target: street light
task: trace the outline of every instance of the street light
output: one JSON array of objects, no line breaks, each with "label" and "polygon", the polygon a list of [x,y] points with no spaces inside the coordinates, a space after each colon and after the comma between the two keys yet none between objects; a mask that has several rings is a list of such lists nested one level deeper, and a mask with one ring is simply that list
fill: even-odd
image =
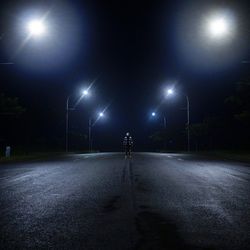
[{"label": "street light", "polygon": [[206,35],[209,39],[216,40],[221,40],[223,41],[230,40],[235,32],[236,24],[235,25],[235,20],[233,14],[228,12],[229,11],[218,11],[208,15],[205,19],[204,28]]},{"label": "street light", "polygon": [[29,21],[27,25],[27,27],[28,31],[31,36],[39,37],[45,34],[46,32],[46,27],[43,21],[38,19],[34,19],[34,20]]},{"label": "street light", "polygon": [[[187,94],[184,94],[186,99],[186,103],[187,107],[186,105],[187,115],[187,149],[189,153],[190,150],[190,105],[189,98]],[[167,88],[167,95],[170,96],[168,95],[173,95],[175,92],[173,88],[169,88],[168,90]]]},{"label": "street light", "polygon": [[[163,123],[164,129],[166,132],[167,126],[166,116],[164,115],[162,117],[163,119]],[[157,113],[156,112],[152,112],[151,115],[154,119],[157,115]],[[164,149],[166,149],[166,138],[164,138]]]},{"label": "street light", "polygon": [[[167,116],[163,115],[163,119],[164,129],[166,129],[166,117]],[[151,115],[152,117],[156,117],[157,113],[156,115],[156,112],[152,112]]]},{"label": "street light", "polygon": [[[17,50],[16,54],[17,53],[24,47],[28,40],[32,37],[40,37],[44,35],[46,33],[47,29],[47,28],[43,20],[44,18],[41,19],[33,19],[27,22],[24,27],[25,28],[28,35],[26,38]],[[0,63],[2,65],[6,65],[15,64],[12,62],[3,62],[5,63]],[[1,35],[0,40],[2,40],[2,36]]]},{"label": "street light", "polygon": [[226,19],[223,17],[217,17],[213,19],[211,19],[208,23],[208,27],[207,27],[209,32],[212,36],[213,37],[221,37],[227,35],[229,31],[228,23]]},{"label": "street light", "polygon": [[66,103],[66,123],[65,140],[65,149],[67,153],[68,151],[68,138],[69,122],[69,111],[71,111],[75,110],[75,109],[83,97],[87,96],[88,94],[89,96],[89,90],[87,89],[85,89],[81,91],[81,95],[75,103],[72,108],[69,108],[69,103],[70,97],[73,95],[69,95],[67,98]]},{"label": "street light", "polygon": [[105,112],[100,112],[98,115],[98,117],[94,123],[92,123],[92,119],[90,116],[89,121],[89,137],[88,135],[89,141],[89,152],[92,152],[92,146],[93,142],[92,135],[92,129],[100,118],[103,118],[105,114],[103,113]]},{"label": "street light", "polygon": [[173,95],[174,94],[174,90],[172,88],[168,88],[170,89],[167,89],[167,95]]},{"label": "street light", "polygon": [[82,91],[82,95],[85,96],[89,95],[89,91],[86,89]]}]

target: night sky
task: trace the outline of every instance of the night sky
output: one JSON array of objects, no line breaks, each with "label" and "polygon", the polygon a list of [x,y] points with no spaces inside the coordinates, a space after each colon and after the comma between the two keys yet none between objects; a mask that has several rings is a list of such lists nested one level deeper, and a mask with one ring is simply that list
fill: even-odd
[{"label": "night sky", "polygon": [[[95,147],[101,150],[120,150],[122,138],[128,130],[134,138],[136,150],[149,150],[148,136],[162,125],[160,119],[150,120],[150,113],[158,108],[158,113],[166,115],[168,126],[185,126],[185,100],[181,93],[186,93],[190,96],[191,110],[191,122],[198,122],[208,115],[223,113],[224,99],[234,91],[236,83],[243,79],[248,73],[249,65],[241,62],[250,59],[249,52],[250,33],[249,18],[250,4],[245,1],[107,1],[87,0],[83,1],[1,1],[0,5],[1,63],[11,62],[15,64],[0,64],[1,82],[0,91],[9,96],[18,97],[20,102],[26,109],[25,120],[19,125],[23,132],[20,136],[20,140],[26,135],[44,138],[48,144],[53,145],[57,137],[63,144],[65,124],[65,106],[67,95],[72,94],[71,102],[78,98],[79,90],[95,80],[90,97],[80,103],[76,111],[70,114],[70,130],[87,134],[89,116],[96,117],[97,112],[108,106],[106,117],[98,122],[93,130]],[[235,32],[232,39],[213,46],[201,35],[202,19],[213,10],[223,10],[236,22]],[[48,26],[48,36],[40,39],[31,39],[22,47],[26,36],[24,24],[30,17],[45,15]],[[162,103],[164,87],[174,83],[178,93],[175,97]]]}]

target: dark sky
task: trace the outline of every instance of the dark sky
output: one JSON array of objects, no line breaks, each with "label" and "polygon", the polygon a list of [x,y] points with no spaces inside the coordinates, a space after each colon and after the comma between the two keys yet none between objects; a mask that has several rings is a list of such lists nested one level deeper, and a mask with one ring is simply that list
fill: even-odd
[{"label": "dark sky", "polygon": [[[226,96],[232,93],[236,83],[244,78],[250,66],[242,64],[242,60],[249,60],[249,4],[245,1],[122,1],[86,0],[84,1],[0,1],[1,17],[1,62],[13,62],[14,65],[0,65],[1,79],[0,91],[10,96],[17,96],[27,111],[29,127],[35,134],[44,135],[49,138],[53,135],[64,137],[64,119],[66,96],[73,93],[72,101],[76,97],[80,88],[97,78],[93,87],[91,98],[82,101],[75,112],[71,114],[71,125],[73,130],[86,132],[88,118],[109,105],[106,118],[96,124],[94,131],[96,146],[104,150],[114,150],[118,148],[125,132],[131,131],[139,151],[147,148],[147,139],[151,132],[159,127],[160,120],[154,121],[149,119],[150,114],[161,102],[163,89],[170,83],[177,82],[176,88],[179,94],[173,100],[165,101],[158,112],[167,116],[168,124],[185,124],[185,112],[181,109],[186,103],[181,93],[188,93],[191,103],[191,122],[198,122],[208,115],[223,112],[223,102]],[[200,33],[204,16],[215,10],[226,12],[237,25],[231,40],[217,45],[209,45],[206,39],[202,41]],[[31,39],[21,47],[26,35],[23,24],[33,16],[40,16],[48,13],[46,20],[49,28],[47,37],[37,40]]]}]

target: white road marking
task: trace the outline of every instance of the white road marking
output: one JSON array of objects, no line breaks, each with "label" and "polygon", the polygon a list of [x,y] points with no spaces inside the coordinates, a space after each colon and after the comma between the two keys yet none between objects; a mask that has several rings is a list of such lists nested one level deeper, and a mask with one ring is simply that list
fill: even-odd
[{"label": "white road marking", "polygon": [[22,175],[24,176],[17,177],[13,179],[11,179],[8,181],[13,182],[18,181],[26,178],[31,177],[31,175]]}]

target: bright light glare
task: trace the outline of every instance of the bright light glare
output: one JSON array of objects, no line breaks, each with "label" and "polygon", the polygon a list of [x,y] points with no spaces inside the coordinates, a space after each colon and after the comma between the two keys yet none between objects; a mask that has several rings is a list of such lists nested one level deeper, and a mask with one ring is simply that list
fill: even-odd
[{"label": "bright light glare", "polygon": [[40,36],[44,34],[45,34],[46,30],[46,28],[44,24],[41,20],[33,20],[28,23],[28,27],[29,33],[33,36]]},{"label": "bright light glare", "polygon": [[89,94],[88,90],[83,90],[82,93],[83,96],[87,96]]},{"label": "bright light glare", "polygon": [[156,116],[156,113],[154,112],[152,112],[152,116]]},{"label": "bright light glare", "polygon": [[211,19],[208,23],[208,30],[212,37],[217,37],[215,38],[222,37],[226,36],[229,32],[229,24],[228,20],[224,17],[218,17]]},{"label": "bright light glare", "polygon": [[104,115],[103,111],[102,113],[101,111],[99,114],[99,117],[103,117]]},{"label": "bright light glare", "polygon": [[171,89],[167,89],[167,95],[171,95],[174,94],[174,90],[170,88]]}]

